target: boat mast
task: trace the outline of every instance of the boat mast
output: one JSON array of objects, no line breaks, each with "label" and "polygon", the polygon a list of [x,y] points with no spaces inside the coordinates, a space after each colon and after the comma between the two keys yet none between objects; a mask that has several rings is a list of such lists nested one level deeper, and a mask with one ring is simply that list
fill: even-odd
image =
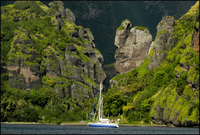
[{"label": "boat mast", "polygon": [[103,120],[103,96],[102,98],[101,102],[102,100],[101,111],[101,117]]},{"label": "boat mast", "polygon": [[99,121],[101,117],[101,93],[102,87],[102,83],[100,83],[100,89],[99,102],[100,102],[99,105]]}]

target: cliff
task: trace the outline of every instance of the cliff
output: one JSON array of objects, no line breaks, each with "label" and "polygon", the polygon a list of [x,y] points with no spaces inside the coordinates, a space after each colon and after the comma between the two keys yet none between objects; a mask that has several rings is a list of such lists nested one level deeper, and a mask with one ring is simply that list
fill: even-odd
[{"label": "cliff", "polygon": [[152,38],[151,34],[149,32],[148,28],[147,28],[140,26],[136,26],[132,28],[131,27],[132,25],[130,21],[131,20],[125,19],[116,31],[115,42],[115,44],[117,48],[115,53],[115,57],[116,61],[115,66],[116,72],[120,74],[122,73],[126,73],[131,70],[139,66],[140,66],[141,63],[144,62],[144,58],[148,56],[147,55]]},{"label": "cliff", "polygon": [[172,49],[175,45],[177,41],[177,38],[173,38],[173,34],[171,34],[174,30],[174,26],[175,22],[174,18],[171,16],[167,16],[163,17],[159,24],[157,26],[157,35],[154,41],[155,42],[152,42],[150,47],[149,50],[148,55],[152,49],[154,52],[152,57],[150,61],[151,62],[148,67],[148,69],[154,69],[155,67],[160,65],[161,62],[161,60],[162,62],[166,55],[164,52],[166,50]]},{"label": "cliff", "polygon": [[[109,107],[109,102],[112,98],[116,104],[111,106],[118,108],[122,108],[115,111],[111,110],[106,112],[106,115],[122,114],[121,118],[123,122],[133,122],[133,121],[150,123],[163,124],[175,126],[199,126],[199,2],[196,3],[187,13],[177,20],[176,20],[171,16],[166,16],[158,23],[157,30],[157,35],[155,39],[151,44],[149,48],[148,55],[139,66],[128,72],[117,75],[110,80],[112,84],[112,88],[109,89],[106,95],[108,107],[105,104],[105,109]],[[126,106],[122,106],[122,102],[125,102]],[[120,41],[124,43],[124,40]],[[112,97],[118,97],[115,99]]]},{"label": "cliff", "polygon": [[1,57],[1,65],[2,71],[7,72],[9,77],[8,80],[12,88],[17,88],[23,90],[31,91],[31,89],[38,89],[47,86],[53,89],[56,94],[61,98],[65,98],[69,94],[69,98],[90,97],[94,97],[97,91],[97,87],[100,81],[104,81],[106,77],[102,67],[104,61],[103,57],[99,51],[95,46],[93,35],[89,28],[84,28],[75,24],[75,17],[71,10],[67,8],[65,10],[63,3],[59,1],[50,2],[48,7],[40,2],[36,1],[29,2],[23,1],[17,1],[12,5],[1,7],[1,17],[2,21],[1,30],[2,47],[3,57]]}]

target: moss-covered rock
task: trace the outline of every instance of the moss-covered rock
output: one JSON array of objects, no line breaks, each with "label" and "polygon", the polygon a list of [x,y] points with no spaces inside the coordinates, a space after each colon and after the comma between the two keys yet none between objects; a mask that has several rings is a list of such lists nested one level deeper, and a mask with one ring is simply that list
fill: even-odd
[{"label": "moss-covered rock", "polygon": [[158,66],[159,66],[161,62],[166,57],[166,53],[165,55],[164,51],[174,47],[177,41],[177,39],[176,38],[172,38],[172,36],[171,34],[174,29],[174,27],[175,21],[173,17],[169,16],[164,16],[157,26],[157,35],[155,39],[151,44],[149,51],[150,53],[150,50],[154,50],[155,52],[152,57],[150,65],[149,64],[148,69],[153,69]]},{"label": "moss-covered rock", "polygon": [[[104,60],[102,55],[95,46],[94,42],[94,38],[91,31],[75,24],[75,15],[68,9],[64,9],[63,3],[59,1],[50,2],[48,7],[38,1],[37,2],[17,1],[14,4],[2,7],[5,12],[1,16],[3,23],[1,27],[2,38],[7,41],[2,43],[3,48],[7,53],[4,58],[5,67],[4,68],[8,70],[9,78],[8,80],[12,87],[26,90],[37,89],[44,86],[50,87],[57,94],[59,98],[80,98],[84,97],[88,98],[93,97],[97,92],[97,87],[100,82],[105,80],[106,76],[102,68],[102,65]],[[10,28],[9,24],[14,26]],[[9,47],[7,47],[8,42],[9,40]]]}]

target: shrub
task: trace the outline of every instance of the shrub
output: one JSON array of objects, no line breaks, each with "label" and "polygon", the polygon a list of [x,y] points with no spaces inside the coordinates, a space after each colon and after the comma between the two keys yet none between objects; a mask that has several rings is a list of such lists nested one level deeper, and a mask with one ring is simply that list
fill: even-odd
[{"label": "shrub", "polygon": [[26,9],[30,8],[30,2],[26,1],[16,1],[14,4],[14,8],[22,10],[26,10]]},{"label": "shrub", "polygon": [[47,95],[44,94],[35,90],[31,90],[29,97],[29,101],[34,105],[38,105],[42,107],[44,107],[47,103],[48,99]]},{"label": "shrub", "polygon": [[8,79],[8,74],[6,73],[2,73],[1,76],[2,81],[7,81]]},{"label": "shrub", "polygon": [[146,27],[142,26],[136,26],[133,28],[141,30],[146,30],[144,29],[150,30]]},{"label": "shrub", "polygon": [[30,12],[32,13],[35,12],[33,13],[44,15],[44,11],[43,10],[36,1],[32,1],[30,4]]},{"label": "shrub", "polygon": [[66,43],[64,42],[59,42],[58,47],[60,50],[65,51],[66,45]]},{"label": "shrub", "polygon": [[14,8],[21,10],[25,10],[29,8],[30,8],[30,13],[32,13],[35,12],[33,13],[44,15],[44,11],[43,10],[36,1],[29,1],[31,2],[27,1],[16,1],[14,4]]},{"label": "shrub", "polygon": [[38,121],[38,117],[39,115],[37,111],[34,107],[27,105],[21,108],[16,109],[9,118],[9,121],[14,121],[29,122],[36,122]]},{"label": "shrub", "polygon": [[177,79],[177,92],[180,96],[181,95],[183,94],[183,90],[184,90],[186,84],[186,80],[180,77],[180,78]]}]

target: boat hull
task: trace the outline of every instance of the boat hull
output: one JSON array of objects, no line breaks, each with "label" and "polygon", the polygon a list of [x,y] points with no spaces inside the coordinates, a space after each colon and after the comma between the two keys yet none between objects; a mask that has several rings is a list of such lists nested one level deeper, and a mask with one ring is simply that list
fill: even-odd
[{"label": "boat hull", "polygon": [[103,128],[118,128],[119,126],[114,124],[110,124],[96,123],[89,123],[89,127]]}]

